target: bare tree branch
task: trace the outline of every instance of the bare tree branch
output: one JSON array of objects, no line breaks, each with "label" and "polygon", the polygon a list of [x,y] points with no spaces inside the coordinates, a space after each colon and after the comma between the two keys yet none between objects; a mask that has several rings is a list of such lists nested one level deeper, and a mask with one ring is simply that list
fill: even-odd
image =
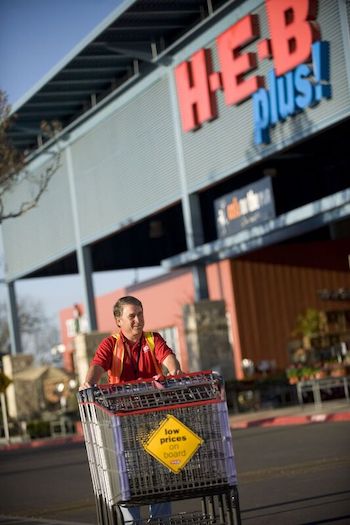
[{"label": "bare tree branch", "polygon": [[[51,319],[45,315],[43,303],[30,297],[22,297],[19,302],[18,309],[22,345],[26,352],[34,353],[36,358],[44,362],[51,361],[50,348],[59,342],[59,334],[56,326]],[[0,355],[10,353],[10,337],[7,313],[7,305],[2,301],[0,301]]]},{"label": "bare tree branch", "polygon": [[[24,153],[18,151],[12,144],[8,136],[8,131],[16,116],[11,116],[6,94],[0,90],[0,223],[5,220],[18,217],[35,207],[46,190],[51,179],[60,166],[61,154],[61,149],[58,142],[56,144],[56,151],[53,152],[53,158],[49,165],[41,172],[34,175],[26,168],[26,161]],[[24,181],[28,181],[33,191],[31,198],[18,205],[17,209],[7,211],[5,205],[7,194]],[[56,120],[49,123],[44,120],[41,124],[41,131],[46,140],[56,136],[62,128],[60,122]]]}]

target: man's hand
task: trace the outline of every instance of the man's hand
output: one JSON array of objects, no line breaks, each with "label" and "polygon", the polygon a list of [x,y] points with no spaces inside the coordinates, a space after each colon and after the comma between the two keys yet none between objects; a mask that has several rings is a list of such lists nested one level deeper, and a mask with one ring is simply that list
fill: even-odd
[{"label": "man's hand", "polygon": [[183,373],[179,366],[177,367],[176,368],[172,370],[168,370],[168,374],[166,375],[172,375],[170,376],[178,375]]},{"label": "man's hand", "polygon": [[96,384],[97,384],[103,373],[105,372],[103,368],[97,365],[91,365],[86,375],[85,381],[79,386],[79,390],[83,390],[87,388],[90,388]]},{"label": "man's hand", "polygon": [[91,385],[89,382],[85,381],[84,383],[79,386],[79,391],[89,388],[90,388],[94,385]]},{"label": "man's hand", "polygon": [[164,359],[163,364],[167,368],[168,372],[168,375],[177,375],[182,373],[180,365],[174,354],[170,354]]}]

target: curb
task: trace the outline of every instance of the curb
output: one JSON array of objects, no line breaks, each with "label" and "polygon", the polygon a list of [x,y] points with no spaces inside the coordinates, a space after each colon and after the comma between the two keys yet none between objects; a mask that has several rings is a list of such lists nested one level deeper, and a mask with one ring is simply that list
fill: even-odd
[{"label": "curb", "polygon": [[266,427],[277,426],[300,425],[328,422],[346,421],[350,421],[350,412],[339,412],[341,413],[321,414],[317,414],[301,416],[279,416],[247,421],[233,421],[231,418],[230,425],[231,429],[241,429],[253,427]]},{"label": "curb", "polygon": [[25,442],[11,443],[7,445],[0,446],[0,451],[8,451],[13,450],[35,448],[39,448],[49,446],[57,446],[66,444],[71,443],[79,443],[84,442],[84,436],[74,434],[76,435],[54,438],[33,440]]}]

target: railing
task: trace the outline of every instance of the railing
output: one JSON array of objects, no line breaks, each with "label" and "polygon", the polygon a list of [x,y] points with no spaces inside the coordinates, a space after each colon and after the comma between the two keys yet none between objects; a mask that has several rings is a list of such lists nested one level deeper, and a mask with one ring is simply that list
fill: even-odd
[{"label": "railing", "polygon": [[333,377],[321,379],[316,379],[305,381],[300,381],[296,384],[298,401],[301,406],[304,402],[304,398],[303,394],[306,393],[312,392],[315,405],[322,405],[322,399],[321,392],[324,391],[331,390],[335,388],[342,388],[344,391],[344,396],[348,402],[350,401],[349,394],[349,387],[350,375],[345,377]]}]

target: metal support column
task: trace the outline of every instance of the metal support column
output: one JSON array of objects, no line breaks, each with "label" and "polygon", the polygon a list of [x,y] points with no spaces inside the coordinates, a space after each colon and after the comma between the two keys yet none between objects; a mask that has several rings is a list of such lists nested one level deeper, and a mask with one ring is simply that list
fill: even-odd
[{"label": "metal support column", "polygon": [[[194,194],[190,195],[187,187],[186,172],[183,149],[181,125],[178,106],[174,73],[173,69],[169,66],[168,71],[169,86],[175,141],[180,181],[182,193],[182,208],[184,221],[186,241],[188,250],[192,250],[197,246],[203,244],[203,232],[201,216],[198,195]],[[208,298],[208,290],[205,266],[201,264],[197,264],[192,267],[196,301]]]},{"label": "metal support column", "polygon": [[209,295],[207,282],[206,269],[205,265],[199,264],[192,266],[192,273],[194,281],[195,297],[196,302],[204,299],[208,299]]},{"label": "metal support column", "polygon": [[7,315],[8,319],[10,340],[11,350],[11,355],[21,354],[22,352],[21,331],[18,313],[16,297],[15,286],[15,282],[6,282],[7,296]]},{"label": "metal support column", "polygon": [[76,249],[78,268],[82,281],[83,289],[83,300],[88,326],[88,331],[97,330],[97,319],[95,305],[93,285],[92,270],[91,251],[89,246],[82,246],[80,231],[79,218],[77,204],[77,197],[74,178],[74,173],[72,157],[70,146],[66,146],[66,158],[70,192],[70,197],[72,209],[76,245]]},{"label": "metal support column", "polygon": [[91,246],[84,246],[80,248],[80,252],[78,262],[80,257],[82,260],[79,266],[79,272],[82,277],[83,281],[84,293],[86,308],[86,312],[89,326],[89,330],[97,330],[97,318],[96,313],[94,293],[93,282],[93,273],[91,253]]},{"label": "metal support column", "polygon": [[[192,194],[188,196],[192,223],[193,239],[194,247],[199,246],[204,243],[202,219],[200,209],[199,198],[197,194]],[[192,273],[194,282],[195,298],[196,302],[204,299],[208,299],[209,296],[205,264],[198,263],[192,266]]]}]

